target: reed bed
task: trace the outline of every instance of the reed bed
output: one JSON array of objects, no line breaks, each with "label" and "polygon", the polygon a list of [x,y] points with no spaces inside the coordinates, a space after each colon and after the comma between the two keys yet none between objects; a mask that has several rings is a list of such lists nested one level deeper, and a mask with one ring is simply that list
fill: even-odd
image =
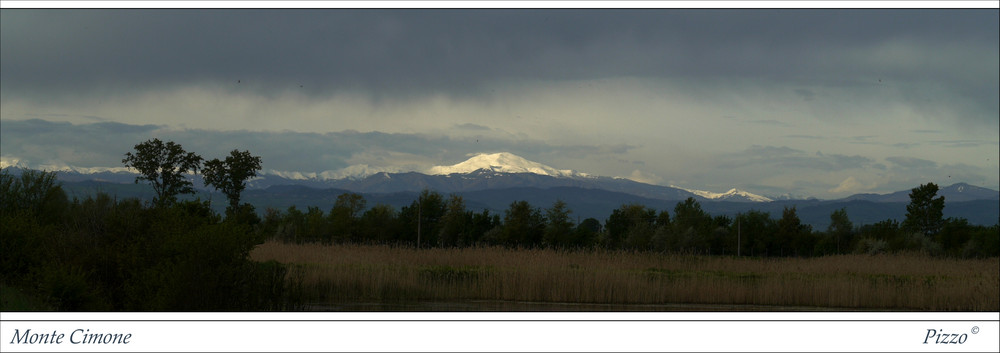
[{"label": "reed bed", "polygon": [[488,300],[565,303],[618,304],[704,304],[815,307],[832,310],[856,309],[867,310],[1000,311],[1000,259],[960,259],[936,258],[918,254],[871,255],[843,255],[814,258],[745,258],[683,255],[620,251],[570,251],[492,247],[418,249],[375,245],[329,245],[268,242],[257,247],[250,255],[257,261],[274,260],[292,265],[292,275],[302,283],[305,300],[316,303]]}]

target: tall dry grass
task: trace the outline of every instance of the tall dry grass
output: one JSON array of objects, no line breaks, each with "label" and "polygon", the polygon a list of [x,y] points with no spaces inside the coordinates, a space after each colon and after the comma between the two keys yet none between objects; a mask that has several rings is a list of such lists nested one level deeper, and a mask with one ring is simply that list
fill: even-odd
[{"label": "tall dry grass", "polygon": [[259,261],[273,260],[294,265],[293,274],[301,279],[308,301],[321,303],[417,301],[480,300],[617,304],[700,304],[802,306],[842,309],[958,311],[1000,311],[1000,279],[998,258],[975,260],[937,258],[916,254],[886,255],[845,255],[814,258],[741,258],[710,256],[668,255],[644,252],[610,251],[563,251],[540,249],[513,249],[498,247],[413,249],[387,246],[296,244],[269,242],[258,246],[250,256]]}]

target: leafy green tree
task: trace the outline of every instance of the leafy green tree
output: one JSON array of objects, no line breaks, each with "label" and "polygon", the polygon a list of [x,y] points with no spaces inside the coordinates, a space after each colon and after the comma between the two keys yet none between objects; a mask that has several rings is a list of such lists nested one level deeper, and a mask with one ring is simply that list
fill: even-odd
[{"label": "leafy green tree", "polygon": [[251,155],[249,151],[242,151],[234,150],[223,160],[215,159],[205,162],[202,172],[205,185],[209,186],[213,186],[227,196],[229,203],[228,210],[232,212],[238,209],[242,191],[246,188],[246,181],[255,176],[261,168],[261,157]]},{"label": "leafy green tree", "polygon": [[701,249],[707,249],[709,245],[708,240],[709,234],[712,227],[712,219],[710,215],[702,209],[699,203],[693,198],[689,197],[685,201],[677,203],[674,209],[674,216],[672,220],[672,241],[668,242],[670,248],[687,252],[697,252]]},{"label": "leafy green tree", "polygon": [[674,216],[672,222],[676,233],[694,232],[701,235],[711,224],[712,219],[701,207],[697,200],[689,197],[684,201],[677,204],[674,209]]},{"label": "leafy green tree", "polygon": [[640,204],[626,204],[613,211],[606,223],[605,227],[606,231],[602,240],[603,245],[609,248],[620,248],[624,246],[635,249],[643,249],[648,248],[652,239],[655,228],[655,223],[657,219],[657,215],[655,210]]},{"label": "leafy green tree", "polygon": [[535,246],[540,244],[546,225],[540,210],[531,206],[527,201],[514,201],[505,212],[501,237],[501,241],[508,245],[515,246]]},{"label": "leafy green tree", "polygon": [[[485,209],[481,212],[477,213],[470,213],[468,238],[465,240],[465,244],[470,245],[485,241],[484,236],[490,231],[494,229],[499,230],[502,223],[498,214],[490,214],[490,210]],[[493,243],[496,243],[495,238]]]},{"label": "leafy green tree", "polygon": [[943,251],[952,256],[958,256],[962,255],[964,245],[970,240],[972,235],[976,232],[975,226],[969,224],[968,220],[963,218],[953,218],[951,217],[944,220],[942,227],[939,232],[934,235],[933,240],[941,245]]},{"label": "leafy green tree", "polygon": [[748,211],[750,212],[740,214],[736,217],[737,221],[732,224],[740,228],[732,230],[739,233],[740,253],[745,256],[767,256],[773,253],[772,249],[774,241],[774,236],[777,227],[775,221],[770,217],[769,213],[755,210]]},{"label": "leafy green tree", "polygon": [[[490,214],[489,209],[484,209],[482,212],[473,214],[471,219],[471,223],[468,240],[465,242],[468,244],[474,244],[483,241],[490,243],[490,239],[485,239],[487,233],[492,232],[498,234],[500,227],[502,224],[500,215],[496,214]],[[493,239],[492,243],[496,243],[497,239]]]},{"label": "leafy green tree", "polygon": [[827,233],[836,245],[836,253],[840,254],[846,252],[846,250],[850,248],[850,244],[852,241],[854,231],[852,222],[849,219],[845,208],[834,211],[830,216],[831,224],[828,226]]},{"label": "leafy green tree", "polygon": [[304,225],[302,229],[302,234],[305,240],[310,242],[323,241],[328,242],[332,237],[332,227],[328,218],[320,208],[315,206],[308,206],[307,211],[304,216]]},{"label": "leafy green tree", "polygon": [[411,205],[403,207],[400,211],[399,218],[400,225],[402,229],[400,232],[400,240],[414,244],[421,247],[427,244],[437,244],[437,235],[439,231],[440,220],[446,211],[445,203],[442,195],[436,192],[425,189],[419,194],[418,199],[413,201]]},{"label": "leafy green tree", "polygon": [[708,245],[707,253],[710,255],[730,252],[735,255],[736,244],[735,240],[730,231],[730,226],[732,222],[731,218],[725,215],[720,215],[712,218],[712,229],[708,232],[707,247]]},{"label": "leafy green tree", "polygon": [[597,239],[598,235],[602,230],[602,226],[599,220],[592,218],[587,218],[580,222],[577,226],[574,232],[574,238],[570,245],[577,247],[588,247],[593,245]]},{"label": "leafy green tree", "polygon": [[286,242],[301,243],[309,240],[306,236],[305,232],[306,228],[306,214],[300,210],[294,205],[288,207],[286,211],[282,214],[280,223],[275,231],[275,236],[280,239]]},{"label": "leafy green tree", "polygon": [[135,180],[135,184],[142,180],[146,180],[152,185],[156,196],[155,203],[161,207],[175,201],[178,194],[194,194],[192,182],[184,178],[184,173],[189,172],[196,173],[201,166],[202,158],[194,153],[185,151],[182,146],[171,141],[165,143],[157,139],[151,139],[134,146],[135,153],[127,152],[122,162],[127,167],[136,169],[140,174]]},{"label": "leafy green tree", "polygon": [[945,200],[943,196],[935,198],[938,188],[937,184],[931,183],[927,183],[911,190],[910,197],[911,201],[906,208],[907,210],[906,217],[903,223],[903,227],[911,231],[918,232],[926,236],[932,236],[938,232],[944,224],[943,213],[944,204]]},{"label": "leafy green tree", "polygon": [[467,238],[467,227],[471,217],[467,217],[466,207],[463,198],[458,195],[451,195],[446,203],[446,210],[441,219],[441,225],[438,238],[441,245],[448,247],[459,245],[460,240]]},{"label": "leafy green tree", "polygon": [[61,186],[57,181],[55,172],[50,172],[31,170],[24,170],[18,178],[10,174],[8,169],[2,169],[0,173],[0,212],[6,214],[23,213],[22,216],[28,216],[37,217],[45,223],[53,223],[61,220],[63,213],[68,206],[68,201],[66,195]]},{"label": "leafy green tree", "polygon": [[364,239],[368,241],[373,241],[381,243],[386,243],[397,240],[395,238],[397,232],[397,212],[393,207],[382,204],[378,204],[365,211],[361,218],[361,228],[364,235]]},{"label": "leafy green tree", "polygon": [[810,254],[814,248],[814,244],[811,238],[811,230],[809,226],[802,224],[797,214],[795,206],[790,208],[784,207],[782,214],[782,218],[777,221],[777,230],[775,242],[777,255],[781,256],[796,255],[796,256]]},{"label": "leafy green tree", "polygon": [[547,225],[544,233],[542,242],[544,246],[553,247],[565,247],[571,245],[574,225],[570,220],[570,215],[572,212],[564,201],[558,199],[546,212]]},{"label": "leafy green tree", "polygon": [[665,210],[660,212],[656,219],[655,223],[656,227],[671,227],[672,225],[672,221],[668,211]]},{"label": "leafy green tree", "polygon": [[343,193],[338,196],[332,209],[329,214],[329,219],[332,229],[331,239],[325,239],[328,241],[335,239],[339,241],[349,240],[352,241],[361,241],[360,219],[366,207],[366,201],[362,195],[355,193]]},{"label": "leafy green tree", "polygon": [[981,226],[976,228],[970,236],[970,240],[966,244],[963,249],[962,255],[966,257],[993,257],[1000,256],[1000,224],[996,224],[988,227]]},{"label": "leafy green tree", "polygon": [[676,240],[673,234],[673,228],[671,218],[667,210],[665,210],[660,212],[656,219],[654,231],[650,241],[649,247],[656,251],[666,251],[672,249]]}]

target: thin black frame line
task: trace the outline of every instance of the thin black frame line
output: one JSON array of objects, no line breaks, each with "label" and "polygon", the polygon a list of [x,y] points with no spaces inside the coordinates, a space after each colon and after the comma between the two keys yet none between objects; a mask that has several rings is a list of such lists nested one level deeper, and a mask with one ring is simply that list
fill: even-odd
[{"label": "thin black frame line", "polygon": [[422,319],[407,320],[403,319],[389,319],[385,320],[369,319],[345,319],[341,320],[335,319],[328,320],[316,319],[307,319],[303,320],[283,319],[274,320],[254,319],[241,320],[235,319],[208,319],[202,320],[188,319],[166,320],[134,320],[112,319],[84,320],[79,319],[65,320],[43,319],[37,320],[21,319],[13,320],[0,320],[0,322],[1000,322],[1000,319],[977,320],[965,319],[930,320],[926,319],[881,319],[865,320],[855,319],[833,320],[796,320],[786,319],[764,320],[735,320],[731,319],[721,320],[700,319],[682,320],[657,320],[649,319],[631,320],[619,319],[607,320],[585,319],[578,320],[564,319],[533,320],[525,319],[495,320],[469,320],[447,319],[438,320]]}]

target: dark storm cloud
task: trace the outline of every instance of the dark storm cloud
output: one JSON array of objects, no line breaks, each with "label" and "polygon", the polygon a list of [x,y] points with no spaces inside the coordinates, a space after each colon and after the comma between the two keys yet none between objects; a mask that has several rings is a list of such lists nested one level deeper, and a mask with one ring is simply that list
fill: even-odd
[{"label": "dark storm cloud", "polygon": [[[192,82],[212,82],[232,88],[266,93],[294,88],[313,94],[341,90],[364,91],[374,95],[440,92],[457,95],[484,93],[496,79],[585,79],[618,76],[666,77],[699,80],[742,78],[785,81],[809,80],[854,85],[860,76],[867,85],[879,78],[905,81],[915,76],[962,88],[961,94],[990,112],[996,112],[997,81],[977,73],[956,75],[954,71],[995,67],[997,55],[955,65],[935,65],[934,58],[849,56],[851,52],[871,50],[894,40],[913,44],[918,51],[958,42],[997,53],[997,10],[550,10],[290,10],[2,10],[2,63],[4,95],[61,91],[126,92],[134,88],[166,86]],[[803,88],[794,92],[808,100],[814,95]]]},{"label": "dark storm cloud", "polygon": [[70,135],[77,133],[90,135],[91,137],[128,135],[129,134],[148,133],[161,127],[154,125],[136,125],[111,122],[104,122],[76,125],[66,122],[54,122],[41,119],[30,119],[21,121],[6,121],[0,120],[4,135],[11,138],[24,139],[25,143],[37,136],[41,136],[54,134],[59,135],[63,134]]},{"label": "dark storm cloud", "polygon": [[26,113],[23,115],[33,118],[41,119],[50,118],[81,118],[90,121],[106,121],[107,119],[102,117],[90,115],[59,114],[46,114],[30,113]]}]

